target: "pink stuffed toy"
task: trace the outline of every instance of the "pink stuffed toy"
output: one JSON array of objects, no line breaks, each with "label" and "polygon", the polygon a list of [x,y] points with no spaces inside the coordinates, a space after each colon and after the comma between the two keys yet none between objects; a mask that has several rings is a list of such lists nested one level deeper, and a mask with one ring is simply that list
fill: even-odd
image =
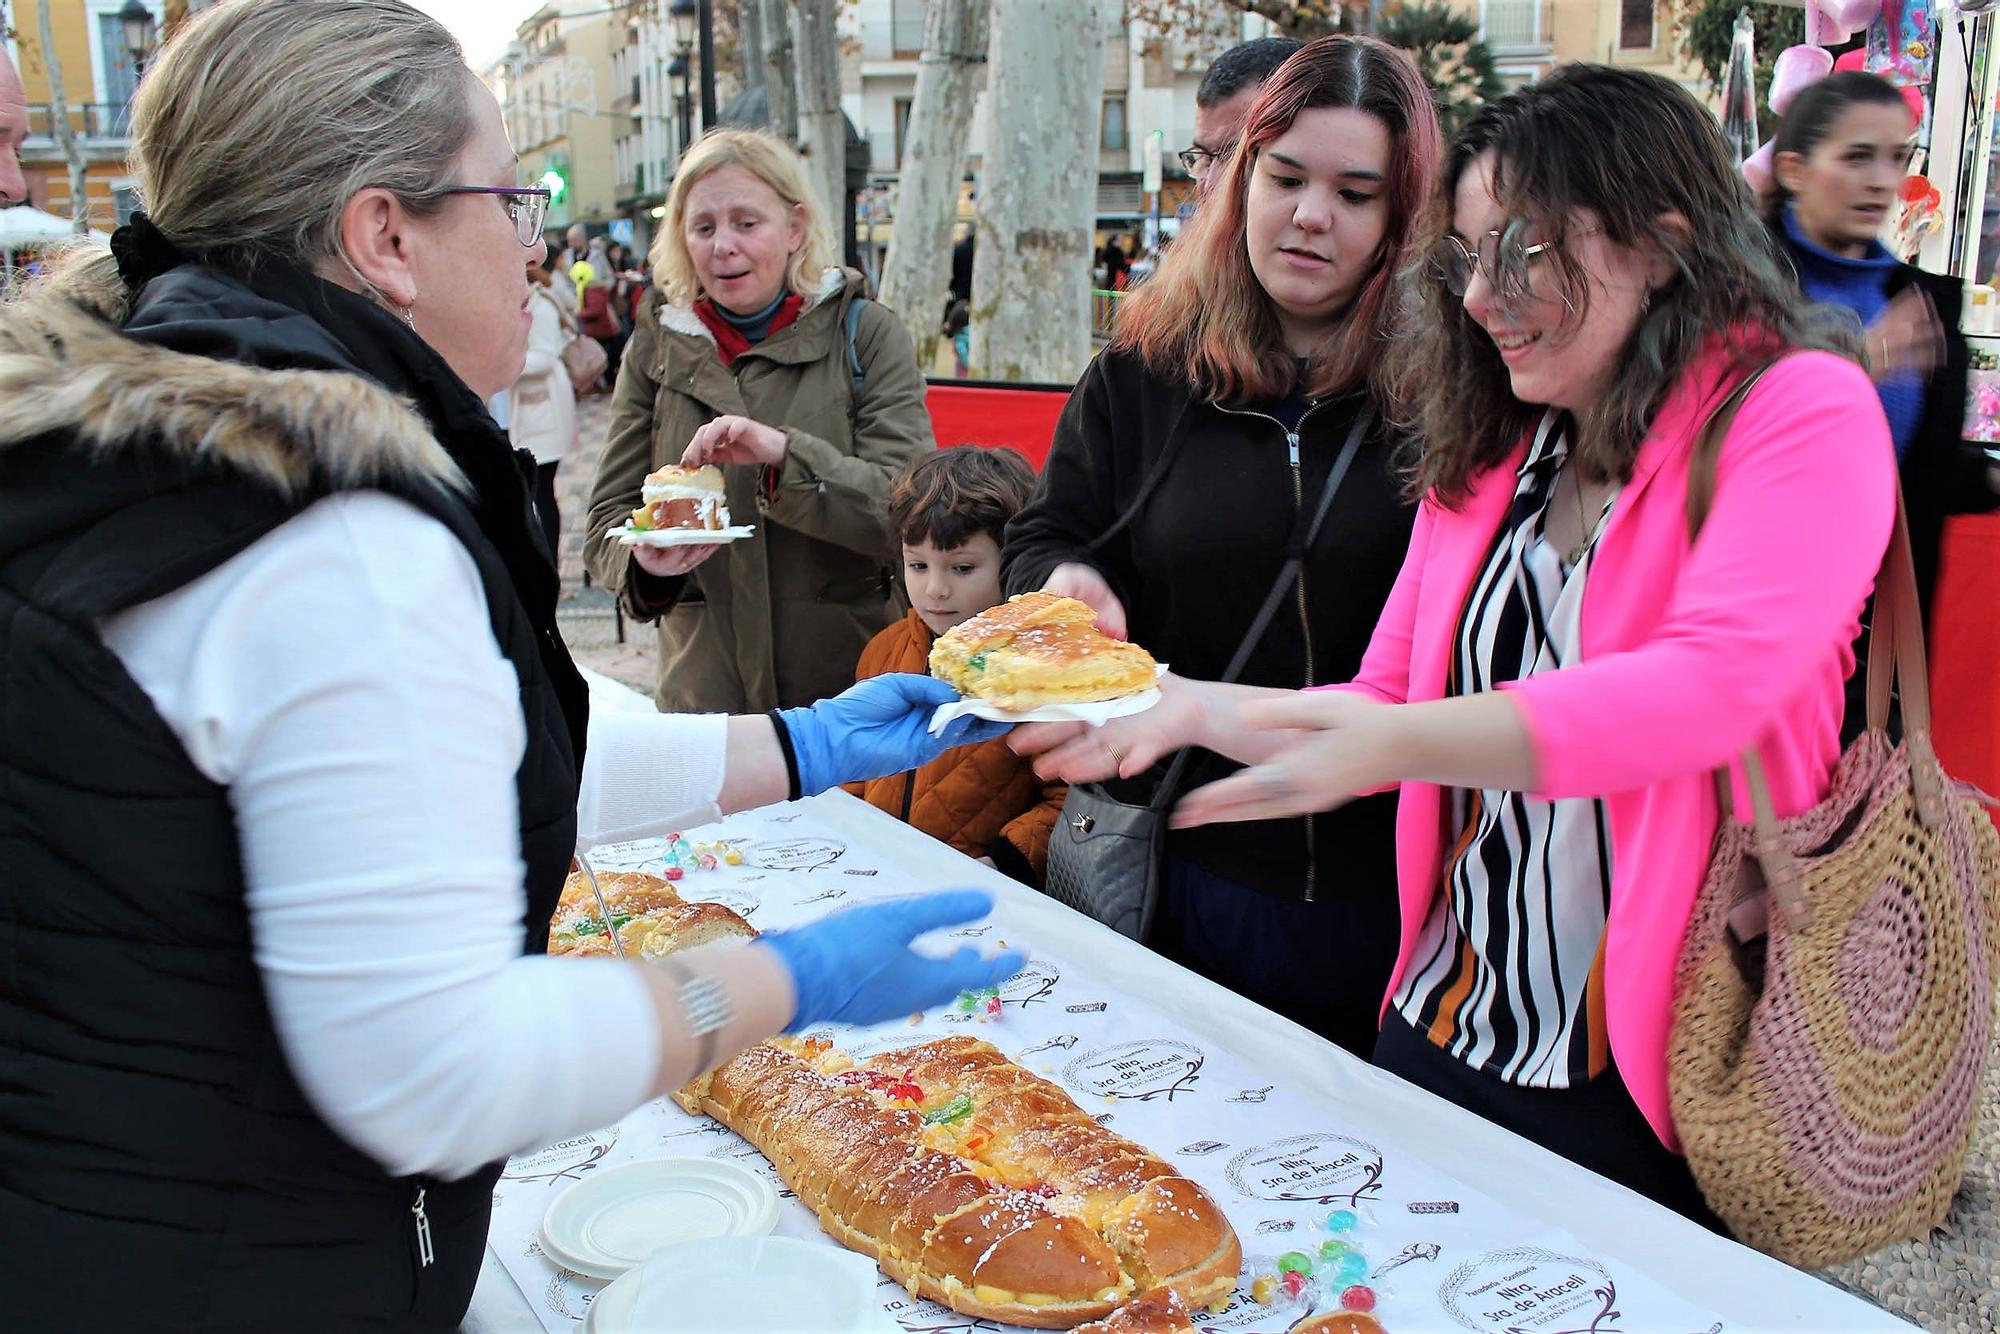
[{"label": "pink stuffed toy", "polygon": [[1833,70],[1835,62],[1831,53],[1820,46],[1796,45],[1782,51],[1775,62],[1768,99],[1771,110],[1780,115],[1785,114],[1794,98],[1807,86],[1825,77]]}]

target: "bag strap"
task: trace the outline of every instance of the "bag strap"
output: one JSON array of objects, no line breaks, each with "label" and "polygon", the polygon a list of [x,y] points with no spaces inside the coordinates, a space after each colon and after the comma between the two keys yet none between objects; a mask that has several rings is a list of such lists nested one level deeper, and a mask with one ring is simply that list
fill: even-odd
[{"label": "bag strap", "polygon": [[1142,482],[1133,500],[1105,531],[1087,543],[1084,549],[1086,553],[1095,554],[1133,522],[1171,469],[1187,436],[1186,421],[1193,405],[1191,398],[1184,403],[1169,433],[1161,454]]},{"label": "bag strap", "polygon": [[[1929,735],[1930,716],[1925,651],[1905,509],[1899,484],[1894,525],[1876,581],[1874,610],[1867,634],[1868,671],[1867,722],[1870,731],[1885,733],[1892,687],[1901,687],[1906,744],[1912,751],[1912,784],[1919,820],[1928,828],[1943,818],[1944,799]],[[1771,898],[1794,931],[1808,926],[1813,918],[1798,863],[1783,842],[1766,772],[1754,745],[1745,749],[1741,761],[1750,798],[1754,853]],[[1718,459],[1724,438],[1752,387],[1776,360],[1745,376],[1711,414],[1696,439],[1689,472],[1687,515],[1691,543],[1711,511],[1717,486]],[[1740,942],[1756,938],[1765,931],[1764,903],[1752,893],[1731,908],[1730,929]],[[1729,774],[1725,766],[1714,771],[1721,817],[1734,820],[1735,812]]]},{"label": "bag strap", "polygon": [[[1293,585],[1330,512],[1331,505],[1358,452],[1361,442],[1376,416],[1371,406],[1361,407],[1325,480],[1317,505],[1309,515],[1302,507],[1296,518],[1286,549],[1287,557],[1277,577],[1219,681],[1232,684],[1241,673]],[[1164,811],[1193,752],[1185,747],[1176,755],[1149,805],[1154,811]]]},{"label": "bag strap", "polygon": [[862,309],[867,303],[868,298],[857,296],[850,301],[845,312],[845,334],[847,358],[850,372],[852,397],[858,400],[865,381],[865,372],[858,355],[857,345],[858,329]]}]

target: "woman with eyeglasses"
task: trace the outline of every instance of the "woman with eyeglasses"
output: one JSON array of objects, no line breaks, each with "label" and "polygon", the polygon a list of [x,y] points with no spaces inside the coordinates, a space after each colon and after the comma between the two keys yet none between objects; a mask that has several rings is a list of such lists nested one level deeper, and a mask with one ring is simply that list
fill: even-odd
[{"label": "woman with eyeglasses", "polygon": [[61,1294],[65,1324],[81,1329],[456,1329],[480,1268],[493,1183],[505,1156],[603,1125],[772,1033],[826,1020],[881,1022],[1004,978],[1020,960],[918,956],[910,939],[985,911],[978,893],[890,900],[677,962],[538,958],[578,838],[677,824],[920,765],[940,752],[925,727],[947,691],[918,676],[880,677],[837,699],[763,718],[587,717],[586,690],[556,631],[556,573],[534,529],[523,462],[482,406],[522,368],[543,194],[521,188],[498,106],[442,26],[397,0],[234,0],[192,17],[150,67],[135,102],[133,165],[148,212],[0,310],[0,495],[0,1024],[7,1050],[0,1115],[0,1286]]},{"label": "woman with eyeglasses", "polygon": [[[620,598],[627,616],[658,623],[659,663],[656,700],[663,710],[756,712],[818,699],[852,681],[861,650],[903,610],[892,577],[900,550],[883,517],[890,483],[906,462],[934,446],[921,369],[903,324],[878,303],[865,301],[863,275],[837,266],[824,203],[814,196],[800,155],[767,132],[727,129],[706,134],[679,163],[652,251],[654,289],[642,302],[615,390],[609,433],[590,499],[586,556],[601,586]],[[646,474],[668,464],[720,465],[733,521],[756,526],[754,535],[723,546],[628,547],[603,539],[640,504]]]},{"label": "woman with eyeglasses", "polygon": [[[1069,400],[1032,503],[1009,526],[1003,561],[1009,592],[1045,587],[1089,602],[1107,632],[1131,638],[1185,676],[1217,678],[1248,641],[1242,682],[1292,689],[1351,677],[1391,587],[1410,532],[1414,505],[1402,495],[1384,403],[1382,362],[1397,267],[1409,261],[1416,215],[1427,195],[1440,147],[1435,110],[1408,55],[1368,38],[1330,37],[1301,48],[1263,86],[1230,167],[1145,285],[1124,301],[1112,345],[1092,363]],[[1365,1056],[1373,1045],[1375,1000],[1394,958],[1392,798],[1377,797],[1335,814],[1176,832],[1169,840],[1154,948]],[[1321,529],[1261,634],[1250,635],[1292,552],[1322,509]],[[1211,747],[1191,758],[1175,787],[1184,792],[1236,768]],[[1166,775],[1147,772],[1158,751],[1112,786],[1122,800],[1148,801]]]},{"label": "woman with eyeglasses", "polygon": [[[1365,793],[1396,786],[1401,943],[1383,1002],[1377,1064],[1692,1217],[1712,1222],[1678,1147],[1667,1098],[1666,1053],[1675,966],[1719,814],[1710,773],[1757,745],[1781,818],[1809,808],[1828,792],[1856,623],[1892,526],[1895,463],[1879,399],[1865,372],[1820,341],[1743,190],[1713,114],[1673,83],[1636,71],[1577,64],[1477,110],[1452,143],[1423,232],[1431,259],[1409,271],[1412,317],[1390,350],[1417,436],[1412,483],[1424,496],[1406,560],[1359,671],[1345,687],[1288,696],[1169,679],[1162,705],[1089,734],[1037,726],[1015,737],[1045,772],[1078,781],[1101,775],[1108,745],[1136,769],[1177,744],[1207,744],[1252,766],[1186,798],[1174,820],[1191,829],[1340,808]],[[1705,420],[1747,374],[1766,366],[1721,444],[1713,506],[1696,540],[1688,536],[1689,453]]]}]

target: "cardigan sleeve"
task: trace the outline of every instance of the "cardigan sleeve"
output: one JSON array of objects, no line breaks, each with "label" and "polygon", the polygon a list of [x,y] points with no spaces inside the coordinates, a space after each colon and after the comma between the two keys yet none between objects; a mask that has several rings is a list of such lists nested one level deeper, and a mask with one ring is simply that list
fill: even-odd
[{"label": "cardigan sleeve", "polygon": [[1681,568],[1666,614],[1647,642],[1554,672],[1533,675],[1507,686],[1531,738],[1542,797],[1558,798],[1614,792],[1718,767],[1752,743],[1828,655],[1847,653],[1890,532],[1896,491],[1894,455],[1878,396],[1860,368],[1827,353],[1788,356],[1750,392],[1720,451],[1714,508]]}]

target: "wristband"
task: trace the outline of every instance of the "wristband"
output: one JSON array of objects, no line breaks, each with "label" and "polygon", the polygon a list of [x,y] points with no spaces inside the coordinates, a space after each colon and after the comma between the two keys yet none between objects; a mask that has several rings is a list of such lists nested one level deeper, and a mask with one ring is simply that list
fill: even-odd
[{"label": "wristband", "polygon": [[668,955],[650,961],[667,973],[674,983],[684,1022],[697,1042],[697,1074],[707,1074],[714,1065],[715,1035],[734,1018],[734,1009],[719,980],[711,976],[697,976]]},{"label": "wristband", "polygon": [[803,795],[798,761],[790,731],[782,715],[782,710],[774,709],[768,715],[772,721],[778,745],[786,767],[788,792],[787,800],[796,801]]}]

